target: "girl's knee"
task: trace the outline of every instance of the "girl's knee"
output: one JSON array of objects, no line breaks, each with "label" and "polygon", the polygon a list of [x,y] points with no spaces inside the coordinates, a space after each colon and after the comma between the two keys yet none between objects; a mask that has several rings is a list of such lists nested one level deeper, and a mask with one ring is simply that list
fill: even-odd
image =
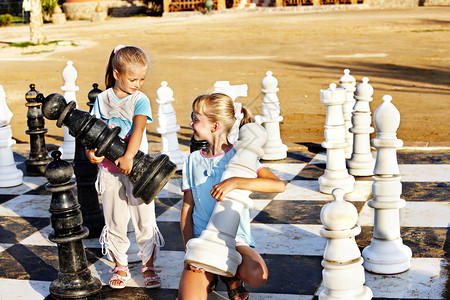
[{"label": "girl's knee", "polygon": [[250,272],[248,284],[249,284],[253,287],[258,288],[264,286],[268,278],[268,274],[261,268],[259,269],[251,270]]}]

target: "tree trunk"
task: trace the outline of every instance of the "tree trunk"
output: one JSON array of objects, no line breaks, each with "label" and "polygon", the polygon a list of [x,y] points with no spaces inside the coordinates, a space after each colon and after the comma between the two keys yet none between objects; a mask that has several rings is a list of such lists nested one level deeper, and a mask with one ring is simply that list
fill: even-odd
[{"label": "tree trunk", "polygon": [[36,44],[40,44],[46,42],[46,38],[44,34],[43,25],[43,17],[42,13],[41,0],[31,0],[30,23],[30,39],[32,43]]}]

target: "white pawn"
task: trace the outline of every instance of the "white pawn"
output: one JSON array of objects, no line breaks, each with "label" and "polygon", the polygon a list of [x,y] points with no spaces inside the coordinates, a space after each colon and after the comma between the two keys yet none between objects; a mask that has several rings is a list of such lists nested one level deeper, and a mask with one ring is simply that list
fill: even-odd
[{"label": "white pawn", "polygon": [[345,139],[348,145],[345,149],[345,157],[346,159],[350,158],[353,150],[353,134],[349,130],[352,126],[352,116],[353,108],[355,104],[354,94],[355,90],[356,82],[355,78],[351,75],[349,69],[344,69],[344,75],[340,78],[339,82],[340,86],[346,90],[346,100],[343,105],[343,113],[344,121],[345,125],[346,135]]},{"label": "white pawn", "polygon": [[354,189],[355,178],[349,174],[346,167],[345,156],[345,149],[347,146],[345,139],[345,126],[342,111],[342,106],[346,98],[346,91],[342,88],[336,88],[336,84],[332,83],[329,89],[320,91],[321,97],[321,102],[326,105],[326,118],[324,134],[326,140],[321,144],[327,151],[326,168],[324,174],[318,179],[320,192],[330,194],[336,188],[342,188],[347,193],[351,193]]},{"label": "white pawn", "polygon": [[279,91],[278,84],[278,80],[272,76],[272,72],[268,71],[262,81],[262,91],[264,94],[262,104],[262,116],[259,115],[255,117],[256,122],[263,125],[267,133],[267,141],[263,148],[264,152],[262,159],[267,160],[280,160],[287,157],[287,146],[282,141],[280,135],[280,128],[279,123],[284,119],[280,114],[280,103],[276,93]]},{"label": "white pawn", "polygon": [[356,87],[356,95],[355,97],[357,101],[354,107],[352,121],[353,126],[349,129],[353,134],[353,151],[351,159],[347,160],[347,166],[350,174],[356,176],[372,176],[375,163],[371,150],[370,141],[370,134],[375,130],[371,126],[371,115],[369,102],[372,101],[373,90],[372,86],[368,83],[369,79],[365,77],[361,80],[364,81]]},{"label": "white pawn", "polygon": [[[140,250],[138,245],[136,241],[135,231],[133,226],[131,220],[129,220],[127,228],[127,237],[130,243],[130,245],[126,252],[127,256],[127,260],[129,263],[133,263],[141,261],[141,260],[138,255],[138,254]],[[111,251],[107,251],[107,256],[108,260],[114,262],[114,259],[110,252]]]},{"label": "white pawn", "polygon": [[169,87],[167,82],[163,81],[160,88],[156,92],[156,101],[159,105],[157,116],[158,116],[158,121],[159,127],[155,130],[161,135],[162,145],[162,154],[168,155],[171,161],[177,165],[177,170],[181,170],[185,159],[185,157],[180,150],[178,140],[177,133],[180,129],[180,125],[177,125],[176,113],[171,103],[174,101],[173,94],[173,90]]},{"label": "white pawn", "polygon": [[2,85],[0,85],[0,187],[3,188],[16,186],[22,184],[23,180],[23,172],[17,169],[13,154],[12,147],[16,142],[12,137],[12,132],[11,127],[9,123],[13,115],[6,103],[6,95]]},{"label": "white pawn", "polygon": [[373,237],[370,245],[365,248],[362,253],[365,260],[364,264],[364,268],[368,271],[379,274],[395,274],[403,272],[409,269],[412,255],[411,249],[402,243],[402,239],[400,236],[400,220],[399,209],[406,206],[406,201],[400,198],[402,191],[401,177],[398,166],[396,149],[402,147],[403,143],[401,139],[397,139],[396,132],[400,123],[400,114],[396,107],[391,103],[392,97],[386,94],[383,98],[383,102],[374,113],[374,121],[377,132],[377,137],[371,141],[372,145],[377,149],[377,154],[374,172],[372,189],[373,199],[368,202],[368,205],[374,209],[374,222]]},{"label": "white pawn", "polygon": [[[190,239],[186,246],[185,262],[189,264],[203,269],[212,273],[230,277],[235,275],[236,271],[242,260],[241,255],[235,249],[236,243],[235,238],[243,209],[252,205],[252,201],[250,198],[251,191],[235,189],[227,194],[222,201],[216,203],[215,207],[206,228],[198,238]],[[262,149],[267,137],[266,132],[262,126],[256,123],[247,123],[240,128],[238,141],[234,144],[236,148],[236,153],[228,163],[222,177],[222,181],[232,177],[257,178],[257,160],[264,153]]]},{"label": "white pawn", "polygon": [[357,224],[358,214],[354,205],[344,200],[344,190],[337,188],[332,191],[334,200],[323,207],[320,214],[321,221],[324,226],[320,231],[320,235],[328,240],[325,249],[322,262],[323,269],[322,273],[323,277],[323,284],[325,288],[319,295],[319,300],[361,300],[372,299],[373,294],[370,288],[364,285],[365,281],[365,275],[363,265],[363,260],[357,244],[354,237],[361,232],[361,228]]},{"label": "white pawn", "polygon": [[[62,73],[64,84],[61,89],[64,93],[64,97],[67,103],[74,101],[76,104],[76,93],[80,88],[74,84],[77,78],[77,71],[73,65],[73,61],[68,61],[67,64]],[[61,159],[68,160],[73,160],[75,152],[75,139],[69,132],[68,128],[64,126],[64,138],[62,146],[58,149],[62,154]]]}]

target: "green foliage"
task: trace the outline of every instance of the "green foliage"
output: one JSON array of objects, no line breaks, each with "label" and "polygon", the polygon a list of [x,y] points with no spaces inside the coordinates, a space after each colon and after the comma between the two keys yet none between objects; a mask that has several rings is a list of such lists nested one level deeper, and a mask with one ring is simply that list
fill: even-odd
[{"label": "green foliage", "polygon": [[55,7],[58,6],[58,0],[41,0],[42,7],[43,13],[49,16],[51,16]]},{"label": "green foliage", "polygon": [[[35,46],[37,45],[31,42],[21,42],[19,43],[10,43],[9,46],[14,47],[25,48],[31,46]],[[43,45],[56,44],[60,41],[54,40],[56,41],[52,41],[41,44]]]},{"label": "green foliage", "polygon": [[12,15],[8,14],[3,14],[5,15],[0,15],[0,27],[2,27],[7,26],[11,24],[13,18]]}]

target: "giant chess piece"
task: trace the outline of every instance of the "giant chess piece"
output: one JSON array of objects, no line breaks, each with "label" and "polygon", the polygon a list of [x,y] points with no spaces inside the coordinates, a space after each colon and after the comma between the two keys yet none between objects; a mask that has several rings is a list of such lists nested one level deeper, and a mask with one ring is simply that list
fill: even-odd
[{"label": "giant chess piece", "polygon": [[24,104],[28,107],[27,116],[27,122],[28,128],[26,132],[30,137],[30,149],[29,158],[25,160],[26,174],[30,176],[40,176],[44,175],[46,165],[51,161],[46,148],[45,139],[45,134],[47,131],[42,113],[41,104],[36,101],[37,96],[39,92],[35,90],[35,85],[30,83],[30,91],[26,92],[25,98],[28,103]]},{"label": "giant chess piece", "polygon": [[355,90],[356,82],[355,78],[351,75],[349,69],[344,69],[344,75],[340,78],[339,82],[340,86],[346,90],[346,100],[343,105],[343,116],[345,125],[346,135],[345,139],[347,143],[347,147],[345,149],[345,157],[346,159],[350,158],[353,150],[353,133],[349,130],[352,126],[352,114],[353,108],[355,104],[354,94]]},{"label": "giant chess piece", "polygon": [[[71,134],[89,149],[97,149],[96,156],[103,156],[110,161],[114,162],[126,152],[127,147],[127,143],[118,136],[120,132],[120,127],[110,128],[107,123],[92,116],[87,112],[82,111],[75,108],[76,104],[74,101],[67,104],[63,96],[57,93],[53,93],[44,98],[42,94],[39,95],[39,101],[43,102],[42,111],[46,119],[57,120],[56,126],[60,127],[64,125],[68,127]],[[169,160],[168,155],[161,155],[155,158],[143,153],[142,151],[138,151],[133,160],[133,166],[128,178],[133,185],[133,194],[136,198],[140,198],[147,204],[153,200],[176,171],[177,166]]]},{"label": "giant chess piece", "polygon": [[[194,238],[189,240],[186,246],[185,262],[189,264],[203,269],[212,273],[230,277],[235,275],[238,267],[242,261],[242,257],[235,249],[236,244],[235,237],[239,226],[240,218],[244,208],[251,206],[252,202],[249,196],[251,191],[236,189],[227,194],[222,201],[216,203],[210,219],[206,228],[198,238]],[[226,169],[222,176],[222,181],[229,178],[234,177],[256,178],[257,159],[263,155],[262,148],[266,140],[267,135],[263,127],[256,123],[249,123],[244,125],[240,128],[238,141],[235,143],[236,153],[226,166]]]},{"label": "giant chess piece", "polygon": [[280,114],[280,103],[276,93],[279,91],[278,84],[278,80],[272,76],[272,72],[268,71],[262,81],[262,91],[264,94],[262,104],[262,116],[256,116],[255,119],[258,123],[263,125],[267,133],[267,141],[263,148],[264,152],[262,159],[267,160],[280,160],[287,157],[287,146],[282,141],[280,135],[280,122],[284,119]]},{"label": "giant chess piece", "polygon": [[[64,81],[64,85],[60,87],[64,93],[64,97],[68,103],[72,101],[76,103],[76,92],[80,89],[75,83],[77,76],[77,71],[73,65],[73,61],[68,61],[66,66],[63,70],[62,75]],[[75,138],[70,134],[68,128],[64,126],[64,138],[62,146],[58,150],[62,152],[62,159],[68,160],[72,160],[74,159],[76,144]]]},{"label": "giant chess piece", "polygon": [[176,114],[171,102],[174,102],[173,94],[173,90],[169,87],[167,82],[163,81],[160,88],[156,92],[157,97],[156,101],[159,105],[157,116],[158,116],[158,122],[159,126],[156,130],[161,136],[162,151],[161,153],[169,156],[170,160],[176,164],[178,171],[182,169],[185,158],[185,156],[180,152],[177,134],[181,127],[177,123]]},{"label": "giant chess piece", "polygon": [[401,139],[397,139],[396,132],[400,123],[400,114],[396,107],[391,103],[392,97],[386,94],[383,98],[383,102],[374,113],[374,122],[377,133],[376,138],[371,141],[372,145],[377,149],[377,155],[375,164],[372,189],[373,199],[368,202],[368,205],[374,209],[374,222],[373,237],[370,245],[365,248],[362,253],[365,260],[364,266],[367,271],[379,274],[394,274],[403,272],[409,269],[412,255],[411,249],[402,243],[402,239],[400,236],[400,222],[399,209],[406,206],[406,201],[400,198],[402,191],[401,177],[397,161],[397,156],[396,149],[402,147],[403,143]]},{"label": "giant chess piece", "polygon": [[[129,239],[130,245],[126,253],[127,255],[128,261],[129,263],[133,263],[140,262],[141,260],[138,255],[138,254],[140,250],[138,245],[136,241],[135,230],[135,229],[130,218],[127,228],[127,238]],[[112,256],[111,258],[108,251],[108,254],[111,261],[113,261]]]},{"label": "giant chess piece", "polygon": [[324,134],[326,141],[322,143],[322,147],[327,149],[326,169],[324,173],[319,179],[320,192],[330,194],[336,188],[342,188],[347,193],[353,192],[355,179],[347,172],[345,157],[345,149],[347,146],[345,139],[345,127],[342,110],[342,106],[346,99],[346,91],[342,88],[336,88],[336,84],[332,83],[329,89],[320,91],[321,98],[321,102],[326,105],[326,118]]},{"label": "giant chess piece", "polygon": [[13,115],[6,103],[6,95],[2,85],[0,85],[0,187],[3,188],[17,186],[23,183],[23,172],[17,169],[16,164],[14,158],[12,147],[16,142],[12,137],[12,132],[11,127],[9,123]]},{"label": "giant chess piece", "polygon": [[229,96],[234,101],[239,97],[247,97],[248,91],[248,84],[230,85],[229,81],[216,81],[213,86],[212,93],[221,93]]},{"label": "giant chess piece", "polygon": [[[89,229],[89,238],[100,237],[100,235],[104,226],[104,218],[102,210],[100,207],[98,193],[95,186],[98,174],[98,167],[96,164],[92,164],[86,157],[85,148],[78,139],[76,141],[74,159],[73,161],[74,165],[74,172],[76,177],[78,202],[81,206],[81,210],[83,218],[83,225]],[[88,94],[89,101],[87,104],[90,108],[91,111],[97,96],[101,91],[98,87],[98,84],[94,83],[93,88]]]},{"label": "giant chess piece", "polygon": [[52,156],[54,160],[48,164],[45,171],[45,175],[49,182],[46,186],[46,190],[52,193],[50,207],[52,232],[49,236],[49,240],[57,244],[58,248],[59,269],[58,278],[52,282],[49,289],[53,299],[100,299],[102,286],[101,281],[97,278],[92,277],[87,262],[86,255],[82,239],[88,237],[88,229],[82,226],[82,217],[79,205],[72,191],[76,184],[72,180],[73,172],[73,168],[67,161],[61,160],[61,153],[58,151],[53,151]]},{"label": "giant chess piece", "polygon": [[373,294],[370,288],[364,286],[365,280],[365,275],[363,265],[363,259],[354,237],[361,232],[360,226],[356,224],[358,219],[358,214],[354,205],[344,200],[344,190],[337,188],[332,193],[334,200],[323,207],[320,214],[321,221],[324,226],[320,231],[320,235],[328,240],[325,249],[322,262],[323,269],[322,273],[323,277],[323,284],[325,288],[319,295],[319,300],[361,300],[372,299]]},{"label": "giant chess piece", "polygon": [[357,101],[354,107],[352,118],[352,122],[353,126],[350,128],[350,132],[353,133],[353,150],[351,159],[347,160],[347,165],[349,173],[354,176],[372,176],[375,163],[371,150],[370,141],[370,134],[375,130],[371,126],[371,114],[369,102],[372,101],[373,90],[372,86],[368,83],[369,79],[365,76],[361,83],[357,85],[355,97]]}]

